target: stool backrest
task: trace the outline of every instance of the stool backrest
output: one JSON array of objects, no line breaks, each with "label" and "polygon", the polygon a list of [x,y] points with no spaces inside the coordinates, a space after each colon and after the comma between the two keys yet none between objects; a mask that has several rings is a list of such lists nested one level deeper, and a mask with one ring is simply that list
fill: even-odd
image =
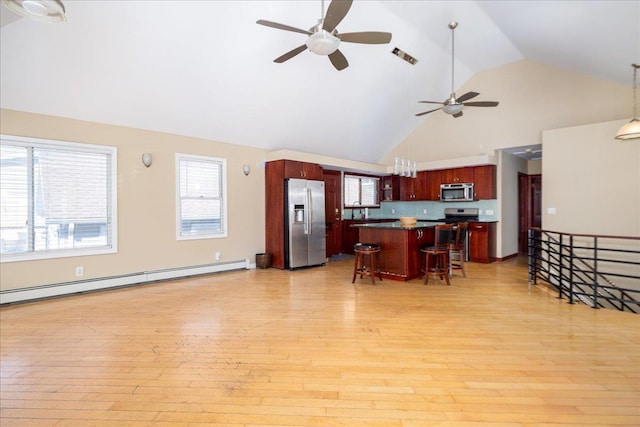
[{"label": "stool backrest", "polygon": [[468,222],[458,222],[457,227],[454,244],[456,246],[462,246],[464,243],[468,230]]},{"label": "stool backrest", "polygon": [[452,239],[453,233],[453,224],[438,224],[435,228],[435,237],[434,246],[438,246],[449,245]]}]

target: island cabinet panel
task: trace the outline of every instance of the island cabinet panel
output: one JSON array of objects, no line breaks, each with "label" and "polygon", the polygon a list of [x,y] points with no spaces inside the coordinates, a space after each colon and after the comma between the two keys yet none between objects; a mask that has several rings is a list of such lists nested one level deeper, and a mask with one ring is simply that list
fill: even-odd
[{"label": "island cabinet panel", "polygon": [[354,219],[352,220],[343,220],[342,223],[343,227],[342,232],[342,253],[349,254],[354,254],[354,245],[359,242],[359,227],[353,227],[354,224],[372,223],[381,222],[386,222],[390,220],[386,219]]},{"label": "island cabinet panel", "polygon": [[496,256],[496,229],[497,227],[495,222],[469,222],[469,257],[471,262],[490,263],[494,261]]},{"label": "island cabinet panel", "polygon": [[375,228],[359,227],[359,238],[361,242],[376,243],[381,246],[381,251],[378,255],[378,264],[383,278],[401,281],[406,281],[420,276],[421,265],[424,261],[420,251],[420,246],[427,244],[433,244],[434,238],[434,227],[408,229],[396,228]]},{"label": "island cabinet panel", "polygon": [[496,188],[496,165],[484,165],[474,167],[474,191],[475,193],[474,198],[478,200],[493,199],[497,199]]},{"label": "island cabinet panel", "polygon": [[447,184],[452,183],[470,183],[474,182],[474,167],[461,167],[459,168],[446,169],[442,170],[442,182]]},{"label": "island cabinet panel", "polygon": [[435,201],[440,201],[440,187],[443,182],[442,179],[442,170],[430,170],[424,172],[424,200]]}]

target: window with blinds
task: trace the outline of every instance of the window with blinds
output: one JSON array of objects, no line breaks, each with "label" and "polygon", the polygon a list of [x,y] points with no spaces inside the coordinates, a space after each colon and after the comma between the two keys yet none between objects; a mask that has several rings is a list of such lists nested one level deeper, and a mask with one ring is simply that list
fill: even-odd
[{"label": "window with blinds", "polygon": [[115,232],[116,169],[115,164],[116,148],[108,147],[7,136],[1,136],[0,141],[0,251],[2,262],[101,253],[111,253],[116,251]]},{"label": "window with blinds", "polygon": [[379,207],[379,178],[353,175],[349,175],[345,174],[344,179],[344,204],[347,208],[355,206],[368,207]]},{"label": "window with blinds", "polygon": [[186,239],[222,237],[227,237],[226,212],[226,160],[218,158],[197,156],[176,153],[177,179],[177,239]]}]

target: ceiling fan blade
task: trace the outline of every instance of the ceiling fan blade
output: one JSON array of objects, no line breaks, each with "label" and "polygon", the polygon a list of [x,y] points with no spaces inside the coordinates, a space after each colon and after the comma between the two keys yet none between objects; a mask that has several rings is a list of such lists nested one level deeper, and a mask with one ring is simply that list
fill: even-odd
[{"label": "ceiling fan blade", "polygon": [[290,51],[275,59],[274,62],[279,63],[281,63],[286,61],[292,58],[302,52],[306,50],[307,48],[306,44],[304,44]]},{"label": "ceiling fan blade", "polygon": [[473,98],[479,95],[479,93],[470,91],[462,95],[455,100],[459,103],[460,103]]},{"label": "ceiling fan blade", "polygon": [[415,114],[415,116],[422,116],[435,111],[442,109],[442,107],[441,107],[439,108],[438,108],[424,112]]},{"label": "ceiling fan blade", "polygon": [[459,113],[453,114],[453,117],[456,118],[460,117],[464,114],[463,113],[461,110]]},{"label": "ceiling fan blade", "polygon": [[341,50],[337,50],[328,56],[331,62],[338,71],[342,70],[348,67],[348,62],[346,58],[340,51]]},{"label": "ceiling fan blade", "polygon": [[479,101],[475,102],[464,103],[465,106],[486,107],[493,107],[497,106],[500,102],[490,101]]},{"label": "ceiling fan blade", "polygon": [[392,37],[391,33],[383,32],[355,32],[351,33],[337,34],[337,36],[341,41],[346,42],[366,44],[385,44],[390,42]]},{"label": "ceiling fan blade", "polygon": [[440,104],[444,105],[446,104],[442,102],[430,101],[417,101],[420,103],[425,103]]},{"label": "ceiling fan blade", "polygon": [[325,31],[332,32],[337,26],[344,18],[348,12],[352,4],[353,0],[333,0],[330,4],[327,10],[326,15],[324,19],[323,28]]},{"label": "ceiling fan blade", "polygon": [[270,21],[264,20],[259,20],[255,23],[262,25],[282,30],[296,32],[308,35],[311,35],[312,33],[306,30],[301,29],[282,24]]}]

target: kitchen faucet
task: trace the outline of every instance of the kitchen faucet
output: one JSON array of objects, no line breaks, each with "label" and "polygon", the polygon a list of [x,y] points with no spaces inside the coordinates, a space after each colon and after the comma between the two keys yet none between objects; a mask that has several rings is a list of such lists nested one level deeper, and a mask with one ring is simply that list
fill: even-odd
[{"label": "kitchen faucet", "polygon": [[[352,207],[351,218],[353,221],[354,217],[355,207],[356,204],[361,205],[361,203],[357,200],[353,202]],[[362,212],[361,212],[361,216],[362,216]],[[360,210],[361,211],[361,208]]]}]

